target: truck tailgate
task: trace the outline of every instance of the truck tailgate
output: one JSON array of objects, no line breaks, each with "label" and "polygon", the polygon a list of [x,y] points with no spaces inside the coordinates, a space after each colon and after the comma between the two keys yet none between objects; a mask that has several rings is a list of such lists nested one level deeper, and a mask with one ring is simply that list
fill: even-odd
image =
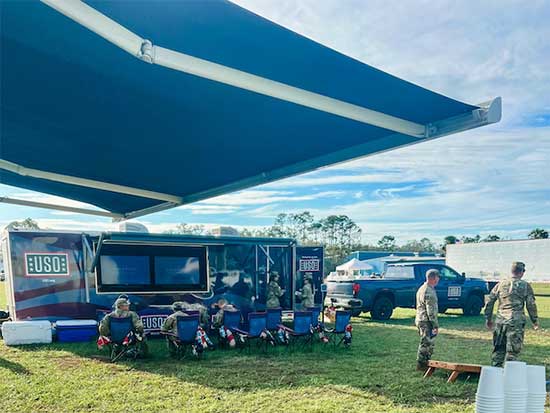
[{"label": "truck tailgate", "polygon": [[340,295],[353,296],[353,283],[348,281],[340,282],[333,281],[329,281],[327,284],[327,294],[332,295]]}]

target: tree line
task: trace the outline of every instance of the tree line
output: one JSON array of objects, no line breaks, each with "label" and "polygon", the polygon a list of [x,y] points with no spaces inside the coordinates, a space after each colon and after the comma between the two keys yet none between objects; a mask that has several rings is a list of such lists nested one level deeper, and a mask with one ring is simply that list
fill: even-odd
[{"label": "tree line", "polygon": [[[499,235],[491,234],[483,237],[479,235],[458,237],[454,235],[445,236],[443,243],[438,245],[425,237],[418,240],[410,240],[399,245],[394,235],[384,235],[376,243],[372,244],[362,242],[362,229],[348,215],[331,215],[317,220],[309,210],[298,213],[282,213],[276,216],[272,226],[257,228],[244,228],[238,231],[241,236],[252,237],[279,237],[296,239],[301,245],[321,245],[325,247],[325,254],[328,260],[338,264],[353,251],[364,250],[404,251],[409,252],[431,252],[439,254],[445,254],[446,245],[460,243],[493,242],[503,240]],[[164,232],[169,234],[211,235],[210,231],[203,225],[180,223],[174,229]],[[7,229],[26,229],[35,230],[40,229],[38,223],[30,218],[20,221],[14,221],[7,225]],[[549,239],[549,232],[541,228],[535,228],[527,236],[531,239]]]}]

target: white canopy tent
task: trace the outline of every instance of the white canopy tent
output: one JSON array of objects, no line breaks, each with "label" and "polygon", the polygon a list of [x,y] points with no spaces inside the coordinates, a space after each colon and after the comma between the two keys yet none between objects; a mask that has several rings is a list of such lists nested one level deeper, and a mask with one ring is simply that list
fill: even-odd
[{"label": "white canopy tent", "polygon": [[355,258],[353,258],[353,259],[341,265],[336,267],[337,272],[346,272],[351,274],[355,271],[359,272],[362,271],[371,271],[375,268],[369,264],[361,261]]}]

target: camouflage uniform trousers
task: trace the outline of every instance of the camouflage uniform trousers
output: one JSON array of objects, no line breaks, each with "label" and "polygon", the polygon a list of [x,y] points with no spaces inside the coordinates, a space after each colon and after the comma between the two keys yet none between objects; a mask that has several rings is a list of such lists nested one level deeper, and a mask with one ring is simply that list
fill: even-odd
[{"label": "camouflage uniform trousers", "polygon": [[509,361],[517,360],[523,346],[525,323],[521,322],[513,324],[496,324],[493,336],[493,345],[492,362],[493,366],[502,367],[504,360]]},{"label": "camouflage uniform trousers", "polygon": [[423,366],[427,366],[428,361],[430,360],[434,350],[435,341],[435,337],[432,337],[432,333],[433,327],[432,323],[428,321],[422,321],[418,323],[418,330],[420,337],[420,343],[418,348],[417,357],[417,363]]}]

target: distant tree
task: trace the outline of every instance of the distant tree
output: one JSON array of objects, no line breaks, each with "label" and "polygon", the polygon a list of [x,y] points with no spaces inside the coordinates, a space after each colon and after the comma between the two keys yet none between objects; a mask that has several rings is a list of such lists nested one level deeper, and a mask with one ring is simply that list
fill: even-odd
[{"label": "distant tree", "polygon": [[477,235],[473,237],[465,236],[462,237],[461,240],[464,243],[476,243],[480,242],[481,238],[481,236],[479,235]]},{"label": "distant tree", "polygon": [[390,235],[384,235],[378,242],[378,247],[384,250],[392,250],[396,249],[396,244],[395,237]]},{"label": "distant tree", "polygon": [[451,244],[455,244],[460,240],[455,236],[451,235],[444,237],[444,241],[445,245]]},{"label": "distant tree", "polygon": [[444,242],[441,246],[441,250],[445,255],[447,245],[454,244],[455,244],[460,241],[459,240],[456,236],[452,235],[451,235],[444,237]]},{"label": "distant tree", "polygon": [[533,230],[528,234],[529,239],[545,239],[549,238],[549,232],[541,228],[537,228]]},{"label": "distant tree", "polygon": [[298,239],[303,242],[307,242],[309,235],[309,230],[314,221],[313,215],[308,211],[301,212],[303,213],[290,214],[290,218],[292,227],[293,227]]},{"label": "distant tree", "polygon": [[435,245],[431,242],[429,238],[428,238],[425,237],[420,240],[421,247],[422,245],[422,251],[425,252],[433,252],[437,249]]},{"label": "distant tree", "polygon": [[195,225],[183,223],[179,223],[175,229],[165,231],[164,233],[169,234],[177,234],[198,235],[208,235],[209,233],[203,225]]},{"label": "distant tree", "polygon": [[6,228],[9,229],[22,230],[26,229],[27,230],[39,230],[40,228],[37,222],[30,218],[27,218],[21,221],[13,221],[8,224]]},{"label": "distant tree", "polygon": [[499,241],[501,240],[500,236],[496,235],[487,235],[483,240],[483,242],[494,242]]}]

